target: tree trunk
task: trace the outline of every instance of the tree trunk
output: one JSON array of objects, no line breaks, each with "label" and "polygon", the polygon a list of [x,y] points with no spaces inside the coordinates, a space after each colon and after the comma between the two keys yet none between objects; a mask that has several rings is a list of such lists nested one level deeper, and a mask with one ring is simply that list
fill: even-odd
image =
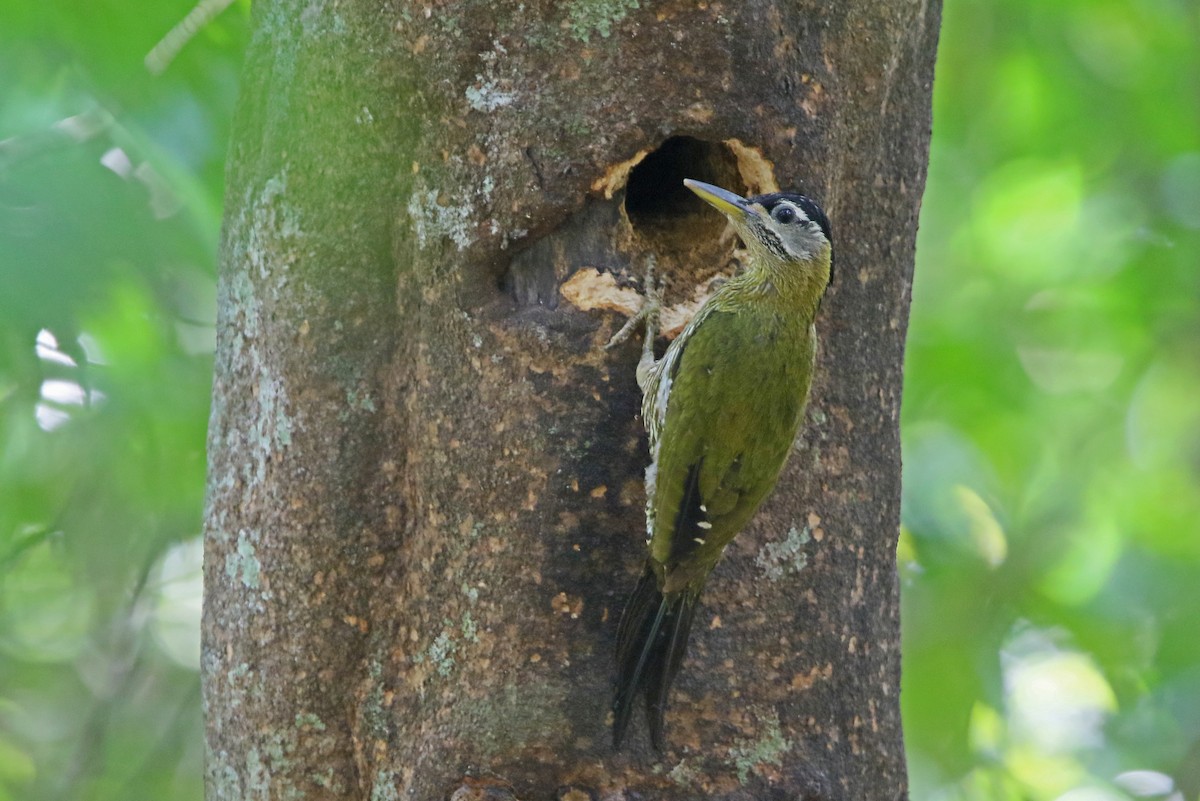
[{"label": "tree trunk", "polygon": [[[900,479],[898,417],[913,251],[928,148],[932,72],[940,3],[904,0],[698,2],[429,0],[428,4],[267,0],[255,4],[255,27],[232,146],[219,293],[218,351],[209,447],[203,671],[210,799],[723,798],[897,799],[907,792],[899,711],[899,628],[895,561]],[[817,326],[823,343],[806,425],[775,494],[731,547],[709,584],[667,718],[668,754],[654,756],[638,716],[623,753],[611,750],[608,714],[616,622],[643,562],[645,444],[634,377],[637,342],[607,352],[602,345],[633,309],[649,255],[667,283],[668,320],[680,321],[737,256],[720,217],[686,195],[684,176],[752,193],[781,186],[815,196],[832,217],[836,275]]]}]

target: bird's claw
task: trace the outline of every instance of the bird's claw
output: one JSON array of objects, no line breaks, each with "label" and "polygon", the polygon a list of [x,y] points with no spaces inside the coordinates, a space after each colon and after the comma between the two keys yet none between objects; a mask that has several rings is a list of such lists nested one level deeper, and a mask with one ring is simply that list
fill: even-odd
[{"label": "bird's claw", "polygon": [[636,313],[627,320],[624,324],[610,339],[604,349],[611,349],[627,341],[641,322],[645,321],[647,330],[647,340],[652,341],[657,332],[659,315],[661,310],[661,291],[654,274],[654,257],[648,257],[646,272],[644,280],[645,294],[642,304]]},{"label": "bird's claw", "polygon": [[605,346],[605,349],[611,349],[620,345],[629,339],[640,323],[652,315],[658,317],[658,303],[646,298],[637,312],[627,320],[621,328],[613,335]]}]

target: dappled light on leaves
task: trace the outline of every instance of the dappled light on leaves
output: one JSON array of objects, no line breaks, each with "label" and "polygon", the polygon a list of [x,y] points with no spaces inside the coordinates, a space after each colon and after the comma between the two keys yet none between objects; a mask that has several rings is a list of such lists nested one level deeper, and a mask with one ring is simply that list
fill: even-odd
[{"label": "dappled light on leaves", "polygon": [[[1194,13],[1180,4],[1152,2],[1035,3],[947,2],[935,89],[935,134],[919,239],[904,394],[904,524],[899,555],[904,596],[904,711],[913,798],[1067,801],[1179,797],[1200,748],[1195,699],[1200,691],[1200,596],[1194,591],[1200,570],[1200,242],[1200,96],[1190,89],[1200,72]],[[986,554],[1002,533],[1005,546],[1000,564]],[[1155,783],[1128,782],[1128,774],[1162,777]]]},{"label": "dappled light on leaves", "polygon": [[225,144],[246,27],[245,4],[182,52],[163,75],[154,79],[140,63],[148,48],[188,12],[191,4],[126,7],[0,2],[0,296],[0,799],[198,799],[203,795],[198,683],[199,535],[215,303],[213,284]]}]

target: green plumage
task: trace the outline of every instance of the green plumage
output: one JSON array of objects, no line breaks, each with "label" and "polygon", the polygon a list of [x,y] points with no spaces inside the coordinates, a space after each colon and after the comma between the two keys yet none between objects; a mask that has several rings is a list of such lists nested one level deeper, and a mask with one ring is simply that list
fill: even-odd
[{"label": "green plumage", "polygon": [[[649,553],[643,575],[626,608],[618,634],[618,680],[614,704],[614,743],[619,747],[637,695],[645,693],[652,743],[663,750],[663,715],[669,690],[683,657],[697,599],[726,546],[746,524],[775,485],[801,423],[812,376],[816,345],[814,318],[830,276],[831,258],[827,220],[811,200],[794,195],[773,195],[745,200],[705,184],[692,189],[730,216],[751,253],[748,269],[719,288],[657,363],[648,350],[637,372],[644,391],[643,416],[649,432],[652,462],[647,472],[647,530]],[[771,212],[782,204],[805,212],[801,221],[776,222]]]},{"label": "green plumage", "polygon": [[[810,323],[797,314],[748,304],[738,310],[711,312],[685,343],[672,384],[657,456],[657,477],[653,508],[654,527],[650,547],[651,558],[664,567],[665,590],[699,589],[726,546],[743,527],[775,483],[799,426],[811,378],[815,339]],[[680,509],[691,467],[699,465],[696,490],[705,508],[702,519],[712,527],[678,530]],[[680,534],[696,534],[688,542],[680,542]],[[734,306],[737,299],[729,297],[722,306]]]}]

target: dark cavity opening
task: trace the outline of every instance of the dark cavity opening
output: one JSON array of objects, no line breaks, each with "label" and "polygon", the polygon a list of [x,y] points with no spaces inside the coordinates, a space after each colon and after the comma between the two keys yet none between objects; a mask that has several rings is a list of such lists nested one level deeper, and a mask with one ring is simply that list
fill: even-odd
[{"label": "dark cavity opening", "polygon": [[736,158],[726,145],[684,136],[676,136],[668,139],[633,168],[628,179],[624,201],[627,215],[635,231],[647,238],[657,240],[659,245],[675,249],[691,249],[697,238],[715,239],[725,227],[725,221],[717,211],[703,202],[682,184],[685,178],[700,180],[743,194],[745,187],[738,171]]}]

